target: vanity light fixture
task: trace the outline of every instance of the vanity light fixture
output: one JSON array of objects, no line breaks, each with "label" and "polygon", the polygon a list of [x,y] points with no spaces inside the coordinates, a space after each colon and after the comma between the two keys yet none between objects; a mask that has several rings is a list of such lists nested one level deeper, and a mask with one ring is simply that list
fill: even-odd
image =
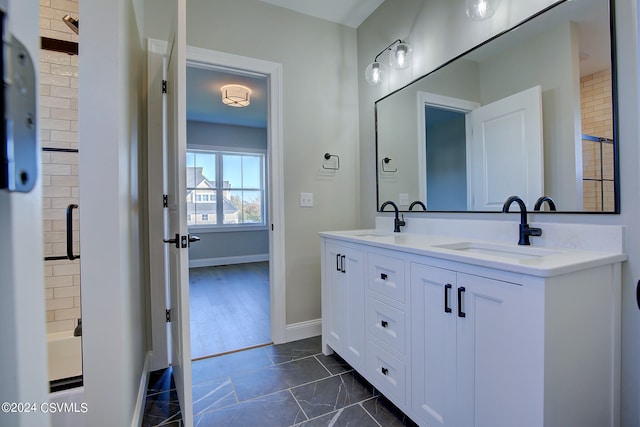
[{"label": "vanity light fixture", "polygon": [[376,55],[373,63],[369,64],[365,71],[365,78],[368,83],[372,85],[378,85],[382,80],[385,73],[385,66],[377,59],[388,50],[388,62],[391,67],[398,70],[405,69],[410,66],[412,47],[408,44],[399,39],[392,43]]},{"label": "vanity light fixture", "polygon": [[234,84],[230,84],[222,87],[221,90],[222,98],[222,102],[226,105],[233,107],[245,107],[249,105],[250,101],[251,89],[245,86]]},{"label": "vanity light fixture", "polygon": [[488,19],[492,17],[499,6],[500,0],[465,0],[465,9],[467,16],[473,20],[478,21],[484,20]]}]

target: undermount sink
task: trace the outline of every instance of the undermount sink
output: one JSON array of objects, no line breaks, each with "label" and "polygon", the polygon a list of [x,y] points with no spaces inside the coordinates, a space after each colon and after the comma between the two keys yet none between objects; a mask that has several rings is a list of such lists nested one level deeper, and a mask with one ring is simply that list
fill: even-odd
[{"label": "undermount sink", "polygon": [[357,234],[354,235],[354,236],[358,237],[371,238],[388,237],[391,235],[387,233],[365,232],[367,233]]},{"label": "undermount sink", "polygon": [[546,249],[527,246],[512,246],[478,242],[460,242],[451,244],[435,245],[434,247],[459,251],[467,253],[474,253],[511,259],[534,259],[559,254],[561,252]]}]

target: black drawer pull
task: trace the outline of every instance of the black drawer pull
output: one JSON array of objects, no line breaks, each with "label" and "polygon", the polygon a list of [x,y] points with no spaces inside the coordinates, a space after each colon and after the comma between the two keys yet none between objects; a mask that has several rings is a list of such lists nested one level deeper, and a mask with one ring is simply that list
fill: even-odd
[{"label": "black drawer pull", "polygon": [[381,321],[381,325],[383,328],[387,328],[388,326],[388,322],[384,320]]},{"label": "black drawer pull", "polygon": [[387,374],[388,376],[388,372],[389,372],[387,368],[383,367],[381,367],[381,373],[386,376]]},{"label": "black drawer pull", "polygon": [[452,287],[452,285],[447,283],[444,287],[444,309],[445,313],[449,313],[453,312],[449,305],[449,294]]},{"label": "black drawer pull", "polygon": [[337,271],[341,271],[340,264],[340,258],[341,254],[337,254],[336,257],[336,269]]},{"label": "black drawer pull", "polygon": [[462,306],[463,294],[465,291],[465,287],[459,287],[458,290],[458,316],[462,318],[466,317],[466,313],[463,311]]},{"label": "black drawer pull", "polygon": [[344,273],[346,272],[345,267],[345,263],[346,255],[341,255],[341,272]]},{"label": "black drawer pull", "polygon": [[382,273],[381,272],[380,277],[383,280],[387,280],[388,276],[386,275],[388,274]]}]

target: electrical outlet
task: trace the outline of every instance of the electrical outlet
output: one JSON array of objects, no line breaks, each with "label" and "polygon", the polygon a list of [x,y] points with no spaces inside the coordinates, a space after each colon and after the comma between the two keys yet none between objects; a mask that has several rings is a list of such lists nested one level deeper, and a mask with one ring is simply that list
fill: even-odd
[{"label": "electrical outlet", "polygon": [[300,199],[299,206],[302,207],[313,207],[313,193],[300,193]]},{"label": "electrical outlet", "polygon": [[409,197],[407,193],[400,193],[399,196],[399,205],[404,205],[402,206],[409,205]]}]

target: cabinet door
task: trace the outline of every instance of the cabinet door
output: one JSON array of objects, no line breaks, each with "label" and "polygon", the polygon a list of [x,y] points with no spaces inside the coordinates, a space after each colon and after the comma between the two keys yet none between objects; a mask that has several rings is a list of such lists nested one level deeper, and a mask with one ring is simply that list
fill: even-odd
[{"label": "cabinet door", "polygon": [[325,272],[328,278],[329,306],[325,308],[326,318],[323,318],[323,322],[328,322],[325,330],[327,335],[326,339],[330,346],[355,368],[364,367],[365,331],[365,313],[364,309],[365,293],[365,279],[364,252],[355,248],[329,243],[326,245]]},{"label": "cabinet door", "polygon": [[526,308],[523,303],[523,288],[518,285],[480,277],[457,273],[456,302],[461,301],[456,314],[457,320],[457,360],[458,390],[457,394],[459,426],[477,426],[510,427],[518,425],[531,425],[527,408],[526,387],[527,355],[522,353],[527,348],[524,324]]},{"label": "cabinet door", "polygon": [[412,409],[430,426],[449,426],[456,425],[456,384],[457,380],[456,365],[456,322],[457,308],[455,296],[456,282],[456,272],[419,264],[411,264],[411,294],[412,378]]}]

